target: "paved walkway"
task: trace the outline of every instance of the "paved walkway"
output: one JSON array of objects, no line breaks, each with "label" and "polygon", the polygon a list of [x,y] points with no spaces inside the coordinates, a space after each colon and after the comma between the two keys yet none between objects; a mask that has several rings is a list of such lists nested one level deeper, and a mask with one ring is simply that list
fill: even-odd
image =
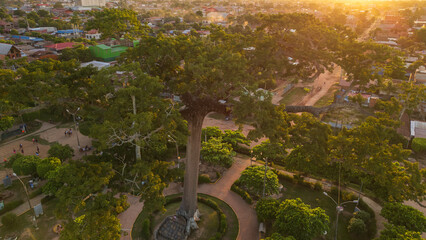
[{"label": "paved walkway", "polygon": [[127,202],[131,205],[130,206],[127,210],[119,214],[118,217],[120,221],[122,230],[126,233],[122,235],[121,240],[131,240],[131,233],[133,225],[136,220],[136,219],[142,210],[144,205],[143,202],[138,201],[141,198],[128,194],[126,194],[128,198]]}]

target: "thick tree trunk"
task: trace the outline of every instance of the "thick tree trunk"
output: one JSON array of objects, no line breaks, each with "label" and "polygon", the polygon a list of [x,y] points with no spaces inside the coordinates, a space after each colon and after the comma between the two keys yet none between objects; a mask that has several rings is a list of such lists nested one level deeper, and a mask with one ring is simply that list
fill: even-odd
[{"label": "thick tree trunk", "polygon": [[201,143],[201,139],[202,125],[204,118],[205,114],[198,113],[198,114],[195,113],[188,118],[188,127],[190,132],[190,136],[188,137],[186,161],[185,171],[184,186],[183,197],[182,202],[177,214],[185,217],[188,221],[187,231],[189,232],[189,228],[197,228],[194,218],[194,214],[198,213],[197,208],[197,192],[198,180],[199,166]]}]

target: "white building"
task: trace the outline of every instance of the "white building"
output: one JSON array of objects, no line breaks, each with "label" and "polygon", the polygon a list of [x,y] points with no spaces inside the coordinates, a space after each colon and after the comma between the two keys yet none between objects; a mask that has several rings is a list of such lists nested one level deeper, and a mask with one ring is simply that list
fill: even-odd
[{"label": "white building", "polygon": [[77,0],[76,2],[76,6],[88,6],[105,7],[106,5],[106,0]]}]

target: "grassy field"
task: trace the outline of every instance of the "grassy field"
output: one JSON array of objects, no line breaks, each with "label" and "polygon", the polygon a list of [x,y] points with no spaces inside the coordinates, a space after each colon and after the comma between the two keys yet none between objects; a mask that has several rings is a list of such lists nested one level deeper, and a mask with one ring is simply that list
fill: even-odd
[{"label": "grassy field", "polygon": [[31,136],[26,136],[24,139],[28,141],[32,141],[33,138],[38,140],[38,144],[39,143],[43,145],[51,145],[49,144],[51,143],[46,140],[40,137],[40,135],[29,135]]},{"label": "grassy field", "polygon": [[329,105],[333,103],[334,99],[334,95],[336,91],[340,88],[338,85],[339,84],[335,84],[327,91],[326,95],[325,95],[317,101],[314,105],[314,107],[324,107]]},{"label": "grassy field", "polygon": [[303,88],[297,87],[295,88],[294,88],[285,94],[284,94],[282,99],[280,100],[280,104],[289,105],[296,103],[302,100],[303,98],[307,93]]}]

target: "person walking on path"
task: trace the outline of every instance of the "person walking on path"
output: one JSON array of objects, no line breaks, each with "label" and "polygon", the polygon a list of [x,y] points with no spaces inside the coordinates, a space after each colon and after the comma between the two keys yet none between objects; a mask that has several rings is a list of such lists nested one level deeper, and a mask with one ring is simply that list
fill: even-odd
[{"label": "person walking on path", "polygon": [[21,152],[23,155],[24,153],[24,149],[22,147]]},{"label": "person walking on path", "polygon": [[35,144],[35,139],[33,137],[32,140],[33,144]]},{"label": "person walking on path", "polygon": [[35,138],[35,143],[38,144],[38,140],[39,139]]},{"label": "person walking on path", "polygon": [[37,147],[37,152],[40,153],[40,150],[38,146]]},{"label": "person walking on path", "polygon": [[70,128],[68,132],[70,137],[72,134],[72,129]]},{"label": "person walking on path", "polygon": [[66,131],[64,133],[66,137],[68,134],[68,130],[64,130]]},{"label": "person walking on path", "polygon": [[16,154],[16,149],[13,148],[13,154]]},{"label": "person walking on path", "polygon": [[23,147],[22,142],[19,146],[19,149],[22,149]]}]

